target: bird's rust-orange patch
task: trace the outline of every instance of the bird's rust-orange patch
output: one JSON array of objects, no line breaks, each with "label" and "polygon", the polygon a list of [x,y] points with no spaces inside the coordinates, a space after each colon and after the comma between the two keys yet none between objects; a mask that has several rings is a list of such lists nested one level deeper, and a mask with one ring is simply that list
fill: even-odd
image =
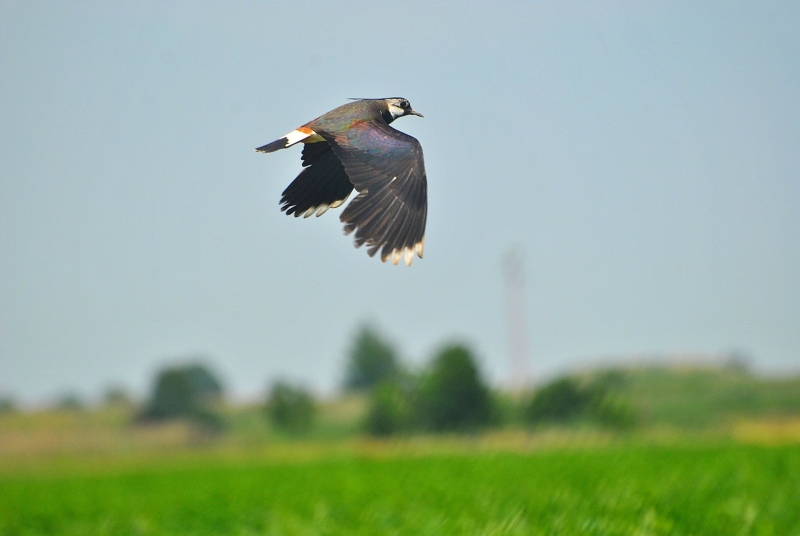
[{"label": "bird's rust-orange patch", "polygon": [[314,134],[314,131],[311,129],[307,127],[303,126],[296,129],[304,134],[309,135]]}]

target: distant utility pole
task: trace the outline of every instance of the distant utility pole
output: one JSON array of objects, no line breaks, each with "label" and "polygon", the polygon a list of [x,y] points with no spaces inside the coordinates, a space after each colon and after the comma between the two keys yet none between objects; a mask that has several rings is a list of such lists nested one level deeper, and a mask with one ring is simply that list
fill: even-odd
[{"label": "distant utility pole", "polygon": [[524,259],[521,251],[517,249],[511,249],[504,257],[503,264],[507,294],[506,299],[507,317],[509,333],[510,361],[510,387],[515,390],[526,388],[529,378],[529,372],[528,337],[526,325],[524,284],[525,286],[524,267]]}]

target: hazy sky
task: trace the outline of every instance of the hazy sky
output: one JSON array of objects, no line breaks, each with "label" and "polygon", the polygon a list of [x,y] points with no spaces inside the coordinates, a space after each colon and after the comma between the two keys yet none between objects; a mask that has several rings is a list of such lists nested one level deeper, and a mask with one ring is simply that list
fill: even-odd
[{"label": "hazy sky", "polygon": [[[278,375],[328,390],[339,384],[344,356],[358,323],[373,320],[398,344],[408,361],[424,362],[443,341],[461,339],[473,343],[493,381],[505,381],[509,368],[502,258],[514,246],[524,253],[532,373],[538,377],[615,356],[746,351],[761,368],[777,371],[800,367],[800,2],[607,2],[553,3],[257,2],[25,2],[0,2],[0,392],[34,404],[71,390],[94,397],[112,383],[143,394],[158,366],[195,354],[205,354],[236,397],[255,397]],[[402,118],[393,125],[419,139],[425,152],[430,193],[425,258],[411,267],[383,265],[343,236],[337,210],[303,221],[279,212],[280,193],[301,169],[299,147],[266,156],[252,150],[354,97],[405,96],[426,118]]]}]

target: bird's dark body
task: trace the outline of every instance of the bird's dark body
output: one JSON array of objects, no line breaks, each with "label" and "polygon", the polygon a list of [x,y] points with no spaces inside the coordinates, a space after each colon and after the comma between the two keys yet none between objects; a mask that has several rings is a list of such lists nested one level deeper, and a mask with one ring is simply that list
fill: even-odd
[{"label": "bird's dark body", "polygon": [[370,257],[380,250],[382,261],[391,258],[395,265],[402,256],[409,265],[414,254],[422,257],[427,210],[427,183],[421,146],[417,140],[389,126],[394,119],[403,115],[421,115],[412,110],[405,98],[357,100],[334,109],[272,143],[256,149],[263,152],[272,152],[302,141],[304,145],[302,156],[303,170],[281,195],[282,210],[289,214],[309,216],[315,212],[319,215],[342,204],[355,188],[360,194],[347,206],[340,218],[346,234],[354,231],[356,248],[366,243]]}]

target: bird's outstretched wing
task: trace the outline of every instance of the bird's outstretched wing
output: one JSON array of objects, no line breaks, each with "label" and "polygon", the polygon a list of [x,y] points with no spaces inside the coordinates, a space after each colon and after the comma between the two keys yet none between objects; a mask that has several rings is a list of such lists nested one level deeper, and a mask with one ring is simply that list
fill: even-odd
[{"label": "bird's outstretched wing", "polygon": [[427,211],[427,183],[422,148],[416,139],[393,128],[379,120],[355,121],[347,130],[332,133],[316,130],[330,145],[333,151],[343,165],[349,179],[359,194],[346,208],[340,217],[346,234],[355,231],[355,247],[367,244],[370,257],[380,250],[381,261],[390,258],[395,265],[402,258],[410,265],[415,253],[422,258]]},{"label": "bird's outstretched wing", "polygon": [[294,214],[296,218],[302,215],[308,217],[315,213],[320,216],[330,208],[335,208],[344,203],[354,189],[341,162],[332,151],[330,145],[325,141],[305,144],[302,152],[303,170],[287,188],[283,191],[281,201],[281,209],[288,215]]}]

